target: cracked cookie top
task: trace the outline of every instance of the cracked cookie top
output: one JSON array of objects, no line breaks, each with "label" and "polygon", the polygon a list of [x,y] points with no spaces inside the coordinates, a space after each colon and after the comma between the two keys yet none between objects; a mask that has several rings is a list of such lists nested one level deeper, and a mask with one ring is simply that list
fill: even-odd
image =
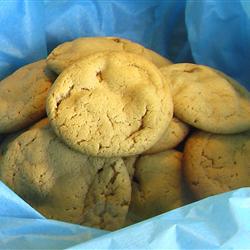
[{"label": "cracked cookie top", "polygon": [[249,165],[250,159],[250,131],[232,135],[219,135],[202,132],[197,132],[190,137],[185,145],[183,161],[183,166],[186,179],[191,189],[197,198],[203,198],[220,193],[225,192],[242,187],[250,186],[250,169]]},{"label": "cracked cookie top", "polygon": [[115,37],[88,37],[84,38],[79,38],[72,41],[61,44],[54,49],[49,55],[47,59],[47,64],[49,68],[58,74],[60,74],[63,70],[71,65],[78,60],[95,53],[102,52],[119,51],[130,52],[141,55],[153,62],[156,66],[161,67],[166,66],[172,64],[169,60],[163,57],[155,52],[129,40],[121,38]]},{"label": "cracked cookie top", "polygon": [[89,157],[73,150],[66,146],[53,132],[50,127],[45,127],[41,128],[34,128],[25,132],[12,141],[7,151],[2,158],[0,172],[1,180],[4,182],[33,207],[47,217],[74,223],[80,223],[82,220],[85,197],[97,171],[104,165],[106,159],[100,158]]},{"label": "cracked cookie top", "polygon": [[180,64],[171,65],[168,67],[162,68],[161,71],[165,77],[167,82],[171,86],[171,90],[173,97],[175,115],[180,119],[195,127],[208,132],[215,133],[221,133],[226,134],[243,132],[250,129],[250,95],[248,91],[238,83],[229,77],[207,66],[184,63]]},{"label": "cracked cookie top", "polygon": [[37,62],[27,65],[19,69],[11,75],[6,78],[0,82],[0,133],[5,133],[14,132],[26,127],[31,124],[38,120],[45,115],[45,101],[47,94],[52,82],[45,71],[45,59]]},{"label": "cracked cookie top", "polygon": [[112,52],[108,53],[97,53],[77,62],[62,72],[53,85],[48,95],[46,107],[49,120],[52,127],[58,136],[62,138],[66,144],[75,149],[84,153],[94,156],[105,156],[103,157],[136,155],[150,148],[161,136],[170,122],[173,112],[172,98],[167,84],[165,83],[164,78],[156,66],[142,57],[135,54],[123,52]]},{"label": "cracked cookie top", "polygon": [[[53,132],[49,126],[41,128],[33,128],[19,136],[10,143],[9,148],[2,158],[2,166],[0,170],[1,179],[19,195],[31,205],[49,219],[55,219],[111,230],[117,229],[123,226],[126,217],[131,196],[131,184],[128,172],[122,158],[108,158],[92,157],[76,152],[65,145]],[[37,126],[44,126],[40,122]]]},{"label": "cracked cookie top", "polygon": [[84,212],[83,219],[81,223],[83,225],[100,228],[107,230],[115,230],[119,229],[124,226],[124,224],[127,214],[131,198],[131,184],[128,172],[123,160],[121,158],[116,159],[107,159],[103,167],[99,169],[88,191],[84,204]]}]

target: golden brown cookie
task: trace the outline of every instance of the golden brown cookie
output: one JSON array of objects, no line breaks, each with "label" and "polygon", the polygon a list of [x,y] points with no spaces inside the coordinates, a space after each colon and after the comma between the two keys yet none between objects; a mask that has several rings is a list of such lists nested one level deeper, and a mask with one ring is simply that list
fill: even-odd
[{"label": "golden brown cookie", "polygon": [[142,153],[145,154],[152,154],[161,152],[166,150],[175,148],[180,142],[184,140],[184,138],[188,135],[189,131],[189,126],[185,123],[174,117],[173,118],[169,125],[160,139],[148,150]]},{"label": "golden brown cookie", "polygon": [[131,53],[121,52],[105,53],[95,54],[77,62],[62,72],[53,85],[48,95],[46,108],[49,120],[52,127],[58,136],[67,144],[71,147],[83,153],[95,156],[102,156],[106,157],[115,156],[126,156],[139,154],[152,146],[162,135],[172,118],[173,111],[171,94],[163,77],[157,67],[142,57]]},{"label": "golden brown cookie", "polygon": [[113,159],[113,161],[107,159],[105,165],[100,169],[98,171],[93,182],[92,183],[86,196],[84,203],[84,212],[83,219],[81,224],[86,226],[95,227],[107,230],[115,230],[121,228],[124,224],[131,198],[131,184],[128,172],[124,163],[122,159]]},{"label": "golden brown cookie", "polygon": [[172,90],[175,114],[178,118],[195,127],[208,132],[226,134],[243,132],[250,129],[250,94],[245,88],[235,81],[221,73],[213,69],[206,66],[190,64],[185,63],[183,64],[176,64],[161,69],[161,70]]},{"label": "golden brown cookie", "polygon": [[249,166],[250,158],[250,132],[231,135],[219,135],[203,132],[198,132],[192,135],[188,140],[185,146],[183,162],[185,175],[188,183],[195,196],[200,199],[209,196],[228,191],[242,187],[250,186],[250,170]]},{"label": "golden brown cookie", "polygon": [[32,206],[48,218],[56,219],[91,226],[112,230],[122,227],[125,219],[130,201],[131,193],[131,185],[128,173],[125,164],[121,158],[111,158],[107,159],[103,158],[90,157],[79,153],[69,148],[59,140],[49,127],[42,128],[34,128],[24,133],[18,137],[10,144],[7,152],[3,155],[2,162],[2,167],[0,170],[2,180]]},{"label": "golden brown cookie", "polygon": [[60,74],[64,69],[68,67],[74,63],[78,60],[95,53],[116,51],[119,52],[129,52],[134,53],[140,55],[153,62],[156,66],[161,67],[166,66],[172,64],[169,60],[165,58],[153,51],[145,48],[142,46],[136,43],[126,39],[115,37],[82,37],[84,38],[79,38],[72,41],[61,44],[54,49],[49,55],[47,59],[47,63],[49,68],[58,74]]},{"label": "golden brown cookie", "polygon": [[181,162],[183,154],[175,150],[169,150],[167,151],[152,155],[142,156],[137,160],[132,185],[132,191],[131,204],[129,210],[129,216],[132,221],[135,222],[152,217],[181,206],[185,204],[185,200],[183,186],[182,171]]},{"label": "golden brown cookie", "polygon": [[11,75],[6,78],[0,82],[0,133],[5,133],[14,132],[26,127],[43,117],[45,114],[45,100],[49,89],[52,83],[51,81],[44,72],[46,64],[45,63],[45,59],[37,62],[27,65],[19,69]]},{"label": "golden brown cookie", "polygon": [[27,131],[15,139],[10,145],[7,151],[2,158],[1,175],[1,179],[20,196],[40,212],[47,217],[75,223],[79,223],[82,221],[85,197],[97,171],[103,166],[105,159],[94,159],[72,150],[59,140],[49,127],[33,129]]}]

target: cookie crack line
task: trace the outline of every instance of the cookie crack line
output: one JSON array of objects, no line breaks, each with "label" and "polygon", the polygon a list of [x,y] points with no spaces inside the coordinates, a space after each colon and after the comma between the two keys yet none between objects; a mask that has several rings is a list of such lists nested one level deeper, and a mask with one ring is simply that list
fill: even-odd
[{"label": "cookie crack line", "polygon": [[140,124],[139,128],[134,131],[128,136],[127,135],[126,140],[131,139],[131,137],[132,137],[140,131],[144,129],[144,119],[147,115],[149,111],[147,106],[146,105],[145,110],[144,114],[141,116],[140,120]]},{"label": "cookie crack line", "polygon": [[[100,228],[105,228],[105,223],[106,225],[105,218],[105,214],[107,213],[108,209],[108,198],[115,195],[113,188],[113,186],[120,172],[116,170],[116,162],[115,162],[110,165],[112,166],[105,166],[105,162],[102,167],[102,168],[97,171],[96,176],[94,179],[88,192],[88,194],[89,196],[89,192],[93,191],[92,187],[93,188],[97,183],[97,186],[101,184],[102,183],[101,179],[102,179],[101,175],[103,175],[103,171],[105,171],[105,169],[112,169],[113,174],[111,178],[108,181],[108,182],[103,189],[102,193],[101,193],[104,197],[104,205],[103,209],[96,214],[99,218],[99,221],[98,226],[102,227]],[[85,210],[87,207],[89,206],[85,206]],[[111,216],[115,218],[117,216]],[[126,201],[123,201],[123,203],[125,202],[126,204]]]},{"label": "cookie crack line", "polygon": [[[103,229],[105,226],[105,221],[104,216],[107,211],[108,201],[107,201],[110,196],[114,196],[115,195],[112,191],[113,185],[115,182],[117,178],[120,173],[121,172],[116,171],[115,167],[116,163],[114,163],[109,167],[111,167],[113,171],[113,175],[110,179],[108,183],[106,185],[105,189],[106,191],[104,195],[105,195],[105,201],[104,210],[100,213],[100,217],[101,221],[100,224]],[[111,193],[110,191],[111,189]]]},{"label": "cookie crack line", "polygon": [[71,93],[75,86],[74,85],[73,83],[72,85],[70,85],[68,89],[64,95],[60,96],[58,100],[56,100],[56,107],[54,108],[56,116],[58,116],[58,110],[60,105],[62,101],[69,97],[70,97]]},{"label": "cookie crack line", "polygon": [[106,115],[113,129],[114,129],[114,124],[111,118],[107,112]]}]

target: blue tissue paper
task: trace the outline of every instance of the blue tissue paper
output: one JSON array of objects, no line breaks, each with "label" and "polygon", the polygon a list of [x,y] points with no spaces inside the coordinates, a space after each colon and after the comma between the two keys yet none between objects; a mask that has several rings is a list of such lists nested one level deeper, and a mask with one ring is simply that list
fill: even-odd
[{"label": "blue tissue paper", "polygon": [[[162,54],[175,62],[194,62],[211,66],[223,71],[239,81],[250,90],[250,3],[244,0],[226,1],[213,1],[209,0],[197,1],[182,0],[178,1],[155,0],[149,1],[144,0],[136,1],[111,0],[107,1],[95,0],[32,1],[24,0],[1,1],[0,2],[0,80],[21,66],[45,57],[54,47],[63,42],[82,36],[121,36],[135,41]],[[208,198],[130,226],[114,232],[110,232],[46,219],[0,182],[0,249],[152,249],[250,249],[250,188],[245,188]]]}]

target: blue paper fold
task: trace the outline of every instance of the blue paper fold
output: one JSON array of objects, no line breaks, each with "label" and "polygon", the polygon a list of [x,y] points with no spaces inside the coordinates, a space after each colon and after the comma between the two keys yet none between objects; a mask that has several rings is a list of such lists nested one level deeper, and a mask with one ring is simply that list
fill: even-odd
[{"label": "blue paper fold", "polygon": [[230,75],[241,82],[242,84],[250,89],[250,69],[249,71],[250,61],[250,2],[245,0],[225,1],[212,1],[208,0],[198,1],[189,0],[187,4],[186,9],[186,25],[188,33],[189,42],[191,47],[193,57],[196,63],[203,64],[214,67]]}]

